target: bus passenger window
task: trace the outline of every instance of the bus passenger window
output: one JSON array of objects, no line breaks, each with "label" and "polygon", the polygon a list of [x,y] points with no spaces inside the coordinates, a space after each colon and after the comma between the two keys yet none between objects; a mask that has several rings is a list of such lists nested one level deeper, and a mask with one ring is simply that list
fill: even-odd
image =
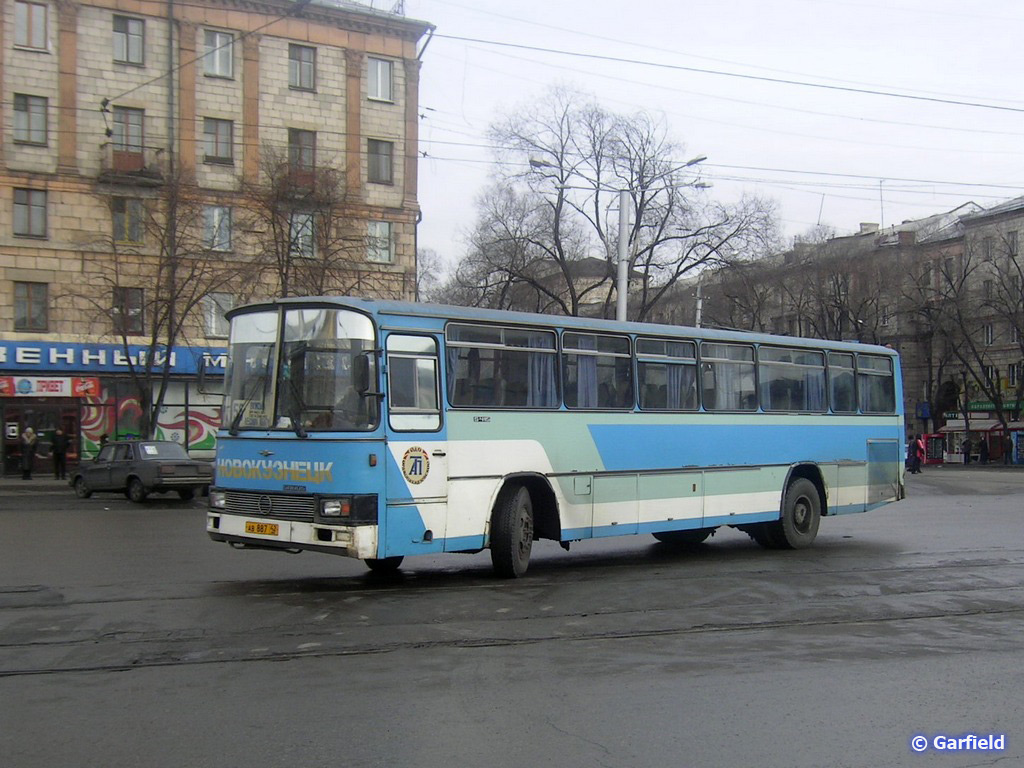
[{"label": "bus passenger window", "polygon": [[435,431],[441,427],[439,400],[437,349],[435,340],[429,337],[392,335],[387,339],[389,419],[392,429],[399,431]]},{"label": "bus passenger window", "polygon": [[890,358],[878,356],[858,355],[857,362],[857,379],[860,398],[860,411],[867,413],[893,413],[895,409],[895,388],[892,363]]}]

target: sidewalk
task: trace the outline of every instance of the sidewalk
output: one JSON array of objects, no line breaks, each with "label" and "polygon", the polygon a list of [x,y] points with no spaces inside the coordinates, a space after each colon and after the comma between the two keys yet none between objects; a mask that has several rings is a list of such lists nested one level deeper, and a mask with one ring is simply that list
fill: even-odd
[{"label": "sidewalk", "polygon": [[50,475],[42,475],[33,472],[33,480],[22,480],[20,474],[0,477],[0,500],[9,495],[44,494],[53,494],[66,493],[73,498],[74,492],[67,480],[56,480]]}]

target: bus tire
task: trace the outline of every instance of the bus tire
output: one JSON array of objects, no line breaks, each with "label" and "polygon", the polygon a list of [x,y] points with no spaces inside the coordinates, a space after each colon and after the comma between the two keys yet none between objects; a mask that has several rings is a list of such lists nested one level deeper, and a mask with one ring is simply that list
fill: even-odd
[{"label": "bus tire", "polygon": [[703,528],[699,529],[693,529],[672,531],[658,532],[652,534],[659,541],[668,544],[686,546],[693,546],[701,544],[715,532],[715,528]]},{"label": "bus tire", "polygon": [[383,574],[392,573],[397,571],[404,559],[404,556],[393,556],[382,558],[368,558],[363,560],[371,572]]},{"label": "bus tire", "polygon": [[528,490],[519,484],[508,484],[501,490],[492,515],[490,541],[491,560],[495,571],[501,578],[517,578],[525,574],[528,568],[534,534],[532,501]]},{"label": "bus tire", "polygon": [[787,488],[780,520],[768,525],[769,537],[773,540],[774,548],[785,549],[802,549],[811,546],[817,536],[821,515],[821,500],[816,485],[806,478],[796,478]]}]

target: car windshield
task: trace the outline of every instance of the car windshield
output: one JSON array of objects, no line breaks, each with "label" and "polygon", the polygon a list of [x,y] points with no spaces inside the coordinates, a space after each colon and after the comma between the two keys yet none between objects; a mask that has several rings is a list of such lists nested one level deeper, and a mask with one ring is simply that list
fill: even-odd
[{"label": "car windshield", "polygon": [[189,460],[189,456],[182,446],[176,443],[168,442],[144,442],[139,444],[139,457],[143,459],[160,459]]}]

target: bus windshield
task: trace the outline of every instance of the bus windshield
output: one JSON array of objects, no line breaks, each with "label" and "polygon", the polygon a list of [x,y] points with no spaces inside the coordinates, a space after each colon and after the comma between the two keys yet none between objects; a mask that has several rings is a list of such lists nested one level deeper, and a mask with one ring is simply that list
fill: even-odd
[{"label": "bus windshield", "polygon": [[233,427],[288,429],[301,434],[307,430],[366,431],[375,428],[379,420],[379,399],[358,390],[354,374],[359,357],[366,357],[370,371],[369,382],[376,382],[375,334],[369,317],[351,311],[319,307],[284,309],[282,330],[277,326],[282,317],[276,312],[259,312],[236,316],[232,322],[230,366],[227,377],[227,411]]}]

